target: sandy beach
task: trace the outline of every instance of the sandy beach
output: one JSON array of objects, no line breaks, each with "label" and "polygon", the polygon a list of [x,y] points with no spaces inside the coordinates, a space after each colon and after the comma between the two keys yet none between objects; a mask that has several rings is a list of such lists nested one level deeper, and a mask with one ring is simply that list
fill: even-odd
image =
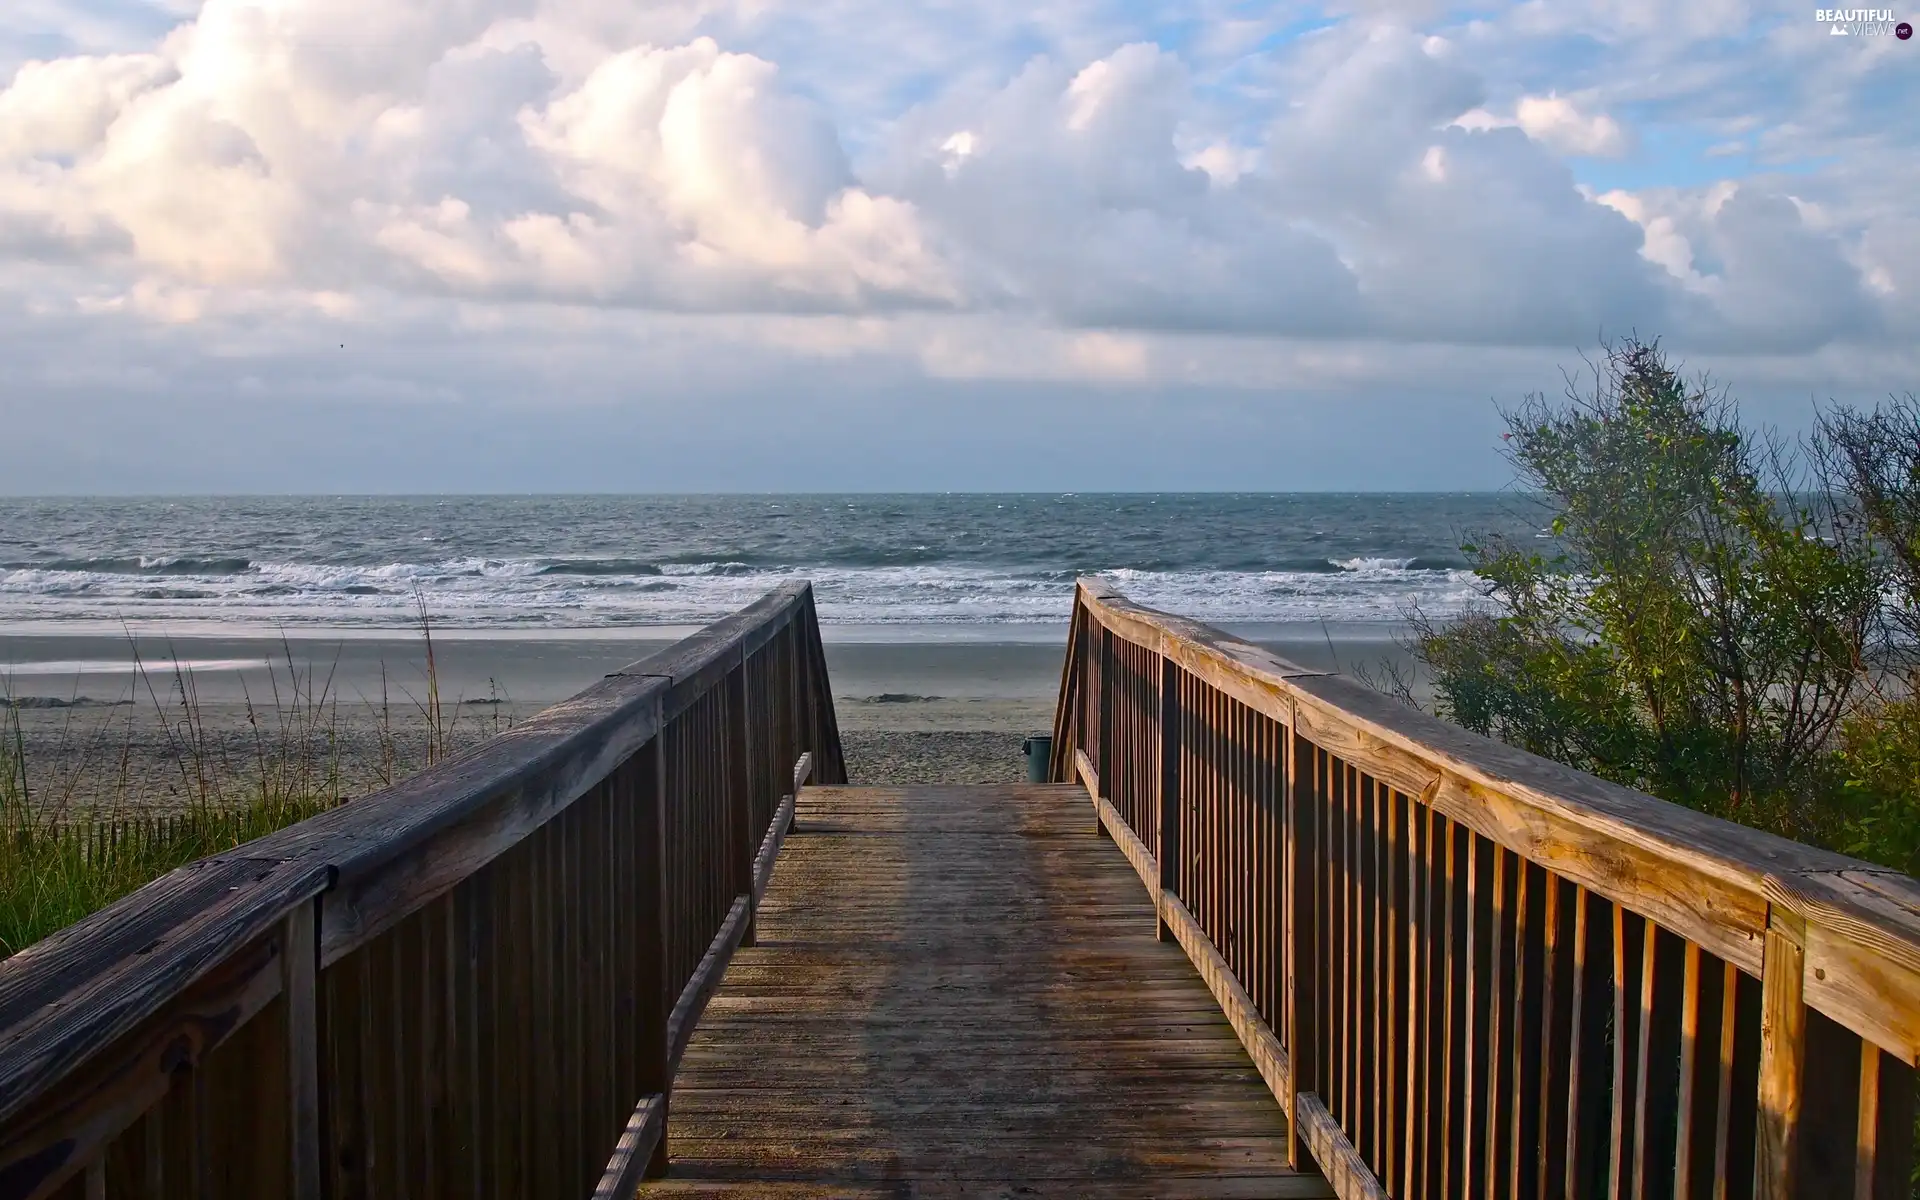
[{"label": "sandy beach", "polygon": [[[0,636],[3,693],[13,699],[37,806],[67,811],[181,806],[210,791],[237,800],[258,792],[263,770],[294,768],[348,796],[364,794],[417,770],[427,757],[425,646],[418,637],[364,635],[296,638],[186,636],[169,640],[81,635]],[[908,631],[828,630],[826,651],[850,775],[858,783],[983,782],[1024,778],[1021,740],[1052,727],[1065,630],[1020,630],[1016,639],[988,631],[914,639]],[[485,636],[436,635],[433,658],[441,696],[439,743],[447,750],[469,745],[668,645],[660,636]],[[1312,670],[1343,669],[1402,655],[1386,637],[1262,637],[1266,646]]]}]

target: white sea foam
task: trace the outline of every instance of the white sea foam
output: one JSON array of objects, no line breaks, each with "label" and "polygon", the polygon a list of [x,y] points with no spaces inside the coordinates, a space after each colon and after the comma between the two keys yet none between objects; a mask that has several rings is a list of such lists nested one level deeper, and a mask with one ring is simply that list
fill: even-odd
[{"label": "white sea foam", "polygon": [[[947,564],[872,567],[758,566],[732,561],[638,564],[630,571],[569,572],[564,561],[468,558],[366,565],[262,562],[230,572],[147,574],[106,570],[0,569],[0,622],[226,619],[286,625],[405,626],[422,600],[439,624],[480,628],[585,628],[704,622],[748,603],[781,580],[804,575],[815,582],[822,620],[851,624],[1013,624],[1062,621],[1071,605],[1073,572]],[[1414,602],[1432,617],[1455,613],[1480,595],[1474,575],[1464,570],[1414,568],[1414,559],[1367,557],[1335,562],[1320,571],[1114,570],[1106,574],[1141,603],[1215,622],[1394,621]]]}]

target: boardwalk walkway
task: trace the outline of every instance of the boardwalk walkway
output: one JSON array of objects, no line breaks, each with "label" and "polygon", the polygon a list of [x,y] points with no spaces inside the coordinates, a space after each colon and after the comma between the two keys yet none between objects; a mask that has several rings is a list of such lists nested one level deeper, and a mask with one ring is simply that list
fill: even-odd
[{"label": "boardwalk walkway", "polygon": [[1154,941],[1153,908],[1113,843],[1094,835],[1091,802],[1080,786],[808,788],[759,915],[758,945],[738,952],[699,1026],[674,1085],[670,1128],[671,1178],[642,1188],[642,1196],[729,1195],[834,1197],[981,1196],[1299,1197],[1332,1195],[1322,1179],[1287,1171],[1283,1118],[1208,991],[1178,947]]}]

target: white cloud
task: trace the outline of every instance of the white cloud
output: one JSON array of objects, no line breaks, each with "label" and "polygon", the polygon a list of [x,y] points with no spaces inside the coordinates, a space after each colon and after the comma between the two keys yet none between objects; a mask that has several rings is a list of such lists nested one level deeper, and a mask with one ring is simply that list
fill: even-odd
[{"label": "white cloud", "polygon": [[1607,113],[1585,113],[1572,99],[1551,93],[1544,96],[1521,96],[1511,117],[1500,117],[1482,108],[1471,109],[1453,121],[1461,128],[1480,131],[1512,127],[1521,129],[1532,139],[1565,154],[1595,157],[1619,157],[1630,148],[1630,139],[1621,125]]},{"label": "white cloud", "polygon": [[1515,121],[1531,137],[1571,154],[1614,157],[1622,154],[1629,145],[1624,129],[1606,113],[1585,114],[1569,99],[1551,94],[1545,97],[1533,96],[1523,97],[1516,106]]},{"label": "white cloud", "polygon": [[1811,351],[1834,341],[1877,341],[1890,330],[1880,302],[1895,292],[1890,275],[1864,270],[1839,234],[1813,206],[1756,188],[1723,184],[1698,190],[1656,189],[1639,195],[1614,191],[1598,198],[1643,228],[1642,256],[1660,265],[1692,294],[1683,330],[1696,346],[1765,349],[1769,352]]},{"label": "white cloud", "polygon": [[40,158],[71,158],[97,147],[110,126],[138,95],[169,79],[171,66],[157,54],[136,54],[101,57],[78,57],[24,64],[0,98],[0,161]]},{"label": "white cloud", "polygon": [[[1111,0],[1064,8],[997,1],[932,13],[868,1],[686,0],[647,6],[612,0],[172,0],[105,23],[57,0],[34,0],[61,15],[60,49],[0,80],[0,317],[13,331],[139,325],[271,360],[284,330],[360,328],[403,306],[460,346],[525,337],[528,311],[562,314],[647,353],[715,353],[775,374],[786,359],[893,364],[937,377],[1284,385],[1291,371],[1362,377],[1395,348],[1547,348],[1561,356],[1600,333],[1636,328],[1717,354],[1820,354],[1835,346],[1911,344],[1920,328],[1920,169],[1899,166],[1883,130],[1846,99],[1901,85],[1883,50],[1844,60],[1790,27],[1750,47],[1744,75],[1719,47],[1747,10],[1727,0],[1711,19],[1664,20],[1653,3],[1519,4],[1470,19],[1395,4],[1344,6],[1324,29],[1276,38],[1292,18],[1244,18],[1209,0],[1195,9],[1204,32],[1182,41]],[[1650,123],[1667,111],[1708,146],[1739,180],[1662,185]],[[1788,110],[1765,87],[1805,76],[1806,102]],[[1819,166],[1770,177],[1747,162],[1800,164],[1813,149]]]}]

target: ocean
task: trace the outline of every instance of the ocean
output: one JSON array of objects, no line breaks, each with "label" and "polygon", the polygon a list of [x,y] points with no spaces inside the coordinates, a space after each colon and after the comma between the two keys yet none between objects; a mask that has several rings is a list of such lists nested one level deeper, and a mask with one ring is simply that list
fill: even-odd
[{"label": "ocean", "polygon": [[1531,536],[1539,521],[1526,496],[1483,494],[1252,494],[170,498],[0,499],[0,628],[15,634],[125,625],[242,632],[251,629],[402,630],[424,602],[438,628],[525,634],[704,623],[750,601],[783,577],[811,577],[824,624],[875,627],[1055,627],[1067,617],[1076,575],[1101,572],[1140,602],[1220,624],[1395,626],[1413,604],[1434,617],[1458,613],[1482,594],[1459,547],[1468,536],[1492,530]]}]

